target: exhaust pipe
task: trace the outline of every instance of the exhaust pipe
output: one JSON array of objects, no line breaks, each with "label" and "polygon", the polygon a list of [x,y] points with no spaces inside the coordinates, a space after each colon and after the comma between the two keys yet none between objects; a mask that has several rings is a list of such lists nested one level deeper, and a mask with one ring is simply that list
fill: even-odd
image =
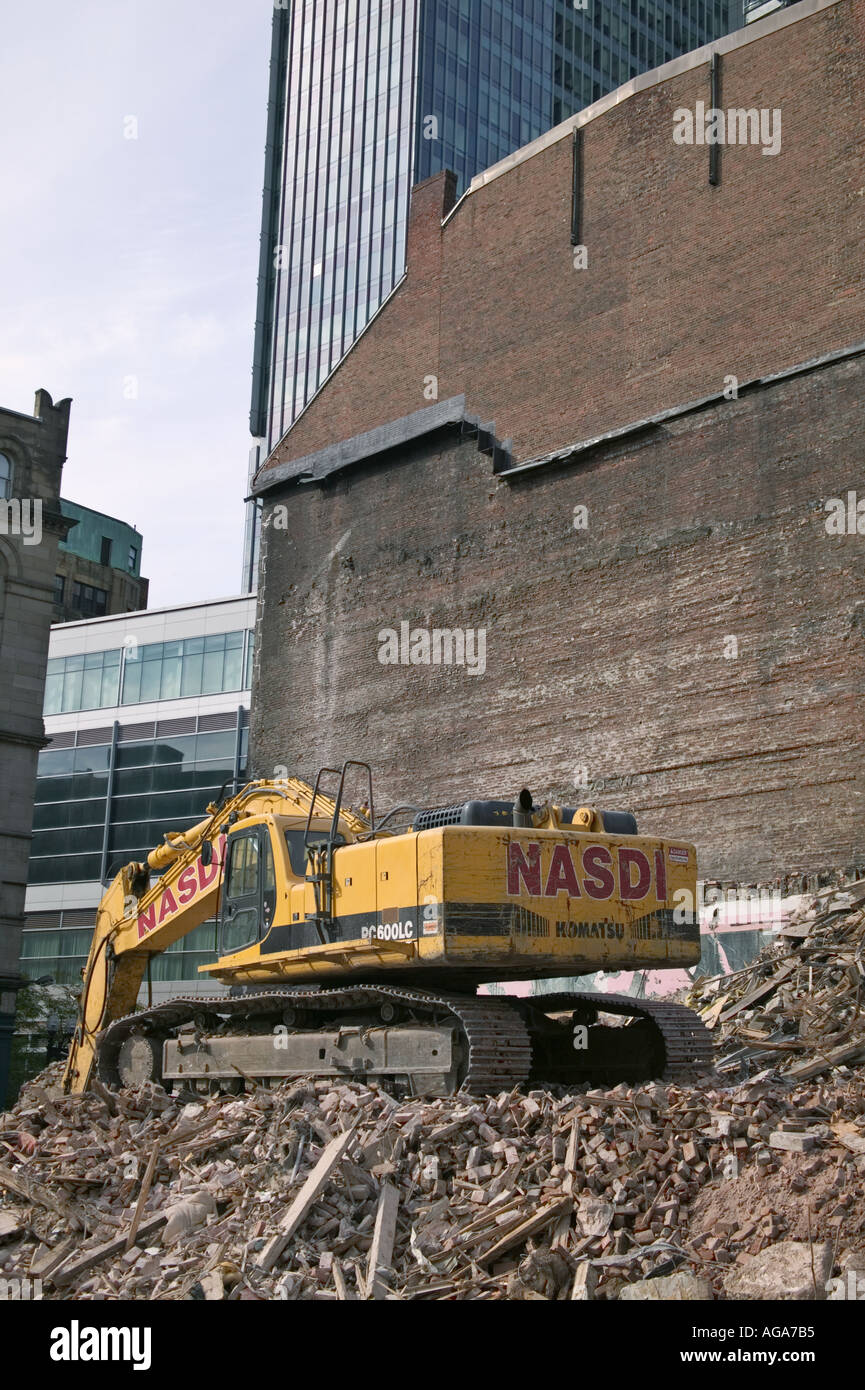
[{"label": "exhaust pipe", "polygon": [[533,827],[534,823],[533,816],[533,802],[530,790],[523,788],[513,806],[513,827]]}]

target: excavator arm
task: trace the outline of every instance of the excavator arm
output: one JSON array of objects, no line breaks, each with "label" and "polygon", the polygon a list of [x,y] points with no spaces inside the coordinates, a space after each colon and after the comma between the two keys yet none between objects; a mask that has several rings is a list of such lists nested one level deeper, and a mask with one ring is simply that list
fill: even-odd
[{"label": "excavator arm", "polygon": [[[286,778],[278,781],[254,781],[219,806],[211,805],[206,818],[186,831],[166,833],[164,843],[149,853],[145,863],[132,862],[121,869],[107,889],[99,905],[88,960],[82,973],[83,983],[77,1024],[71,1043],[63,1079],[64,1092],[82,1092],[87,1088],[93,1069],[99,1035],[111,1023],[134,1010],[149,959],[217,914],[229,828],[246,817],[267,812],[312,813],[332,818],[338,806],[334,800],[299,779]],[[370,831],[368,822],[345,807],[339,806],[339,820],[352,836]],[[151,884],[151,872],[161,873]]]}]

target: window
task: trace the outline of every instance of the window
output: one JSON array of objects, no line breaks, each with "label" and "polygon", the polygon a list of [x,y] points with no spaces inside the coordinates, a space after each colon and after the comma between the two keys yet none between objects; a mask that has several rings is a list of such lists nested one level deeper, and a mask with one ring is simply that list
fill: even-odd
[{"label": "window", "polygon": [[0,499],[6,499],[11,497],[11,492],[12,470],[11,462],[5,454],[0,453]]},{"label": "window", "polygon": [[[305,830],[294,830],[286,829],[284,833],[289,855],[292,871],[298,878],[305,878],[307,871],[307,855],[305,841],[306,834]],[[334,845],[340,845],[346,843],[343,835],[339,832],[334,838]],[[324,839],[328,832],[315,832],[314,839]]]},{"label": "window", "polygon": [[50,974],[56,984],[80,987],[82,967],[86,964],[92,934],[89,930],[79,931],[58,929],[26,931],[22,934],[21,949],[22,966],[26,964],[26,970],[35,975]]},{"label": "window", "polygon": [[111,538],[103,536],[101,540],[101,556],[100,563],[105,566],[111,566],[112,543]]},{"label": "window", "polygon": [[134,659],[127,658],[123,682],[122,703],[126,704],[178,698],[243,689],[243,657],[244,633],[239,632],[150,644],[141,647]]},{"label": "window", "polygon": [[232,847],[231,863],[227,891],[227,896],[232,899],[252,895],[258,891],[259,847],[257,836],[250,835],[237,839]]},{"label": "window", "polygon": [[216,922],[211,920],[166,948],[162,954],[152,959],[152,980],[200,980],[196,967],[212,961],[216,946]]},{"label": "window", "polygon": [[65,585],[65,577],[56,573],[54,583],[53,602],[55,605],[62,606],[64,597]]},{"label": "window", "polygon": [[102,589],[74,581],[71,590],[71,606],[79,611],[83,617],[94,617],[106,615],[108,606],[108,592]]},{"label": "window", "polygon": [[299,878],[304,878],[307,871],[307,859],[305,845],[305,831],[299,830],[285,830],[285,836],[292,870]]},{"label": "window", "polygon": [[[121,651],[117,650],[48,660],[44,714],[52,714],[232,691],[248,688],[252,664],[252,633],[236,632],[150,644],[127,650],[120,690]],[[74,583],[69,602],[88,616],[106,612],[107,593]],[[211,752],[202,755],[211,759],[215,754]]]},{"label": "window", "polygon": [[130,546],[128,553],[128,570],[134,573],[136,569],[138,558],[138,551],[136,546]]},{"label": "window", "polygon": [[[267,881],[267,858],[270,852],[269,837],[260,842],[258,829],[238,835],[230,842],[226,889],[222,907],[220,951],[226,953],[238,950],[258,939],[260,928],[261,900],[261,883]],[[265,850],[262,874],[260,867],[262,846]],[[275,890],[272,895],[275,904]]]},{"label": "window", "polygon": [[[120,669],[120,649],[51,659],[47,663],[44,709],[46,715],[89,709],[109,707],[118,704]],[[73,605],[75,602],[73,585]]]}]

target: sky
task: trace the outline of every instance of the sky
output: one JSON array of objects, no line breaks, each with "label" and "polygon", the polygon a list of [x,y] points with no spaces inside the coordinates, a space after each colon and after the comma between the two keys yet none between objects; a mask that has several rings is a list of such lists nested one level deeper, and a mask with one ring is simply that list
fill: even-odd
[{"label": "sky", "polygon": [[264,0],[45,0],[37,7],[19,0],[4,6],[0,75],[4,117],[0,126],[0,405],[31,415],[37,388],[73,401],[61,495],[135,525],[143,533],[142,573],[150,578],[150,608],[239,593],[249,444],[248,422],[266,122],[271,4]]}]

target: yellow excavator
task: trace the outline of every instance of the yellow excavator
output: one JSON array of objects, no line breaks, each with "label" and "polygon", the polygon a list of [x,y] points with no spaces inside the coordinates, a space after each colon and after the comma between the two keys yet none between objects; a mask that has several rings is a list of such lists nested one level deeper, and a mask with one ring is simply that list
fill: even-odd
[{"label": "yellow excavator", "polygon": [[[601,971],[680,969],[700,960],[695,847],[683,841],[640,836],[631,813],[535,804],[526,789],[513,802],[481,799],[433,809],[400,806],[376,820],[371,768],[354,761],[318,772],[314,787],[295,779],[255,781],[207,809],[207,818],[120,870],[99,905],[64,1082],[66,1092],[83,1092],[94,1074],[113,1088],[154,1080],[177,1092],[239,1091],[249,1083],[271,1085],[296,1075],[373,1079],[399,1094],[491,1093],[534,1080],[550,1083],[677,1077],[711,1065],[712,1042],[699,1017],[680,1005],[625,996],[556,990],[522,995],[499,992],[505,981],[549,981]],[[211,918],[216,920],[218,958],[199,971],[232,988],[210,996],[177,998],[136,1010],[151,958]],[[356,811],[345,802],[346,778],[362,780],[363,802]]]}]

